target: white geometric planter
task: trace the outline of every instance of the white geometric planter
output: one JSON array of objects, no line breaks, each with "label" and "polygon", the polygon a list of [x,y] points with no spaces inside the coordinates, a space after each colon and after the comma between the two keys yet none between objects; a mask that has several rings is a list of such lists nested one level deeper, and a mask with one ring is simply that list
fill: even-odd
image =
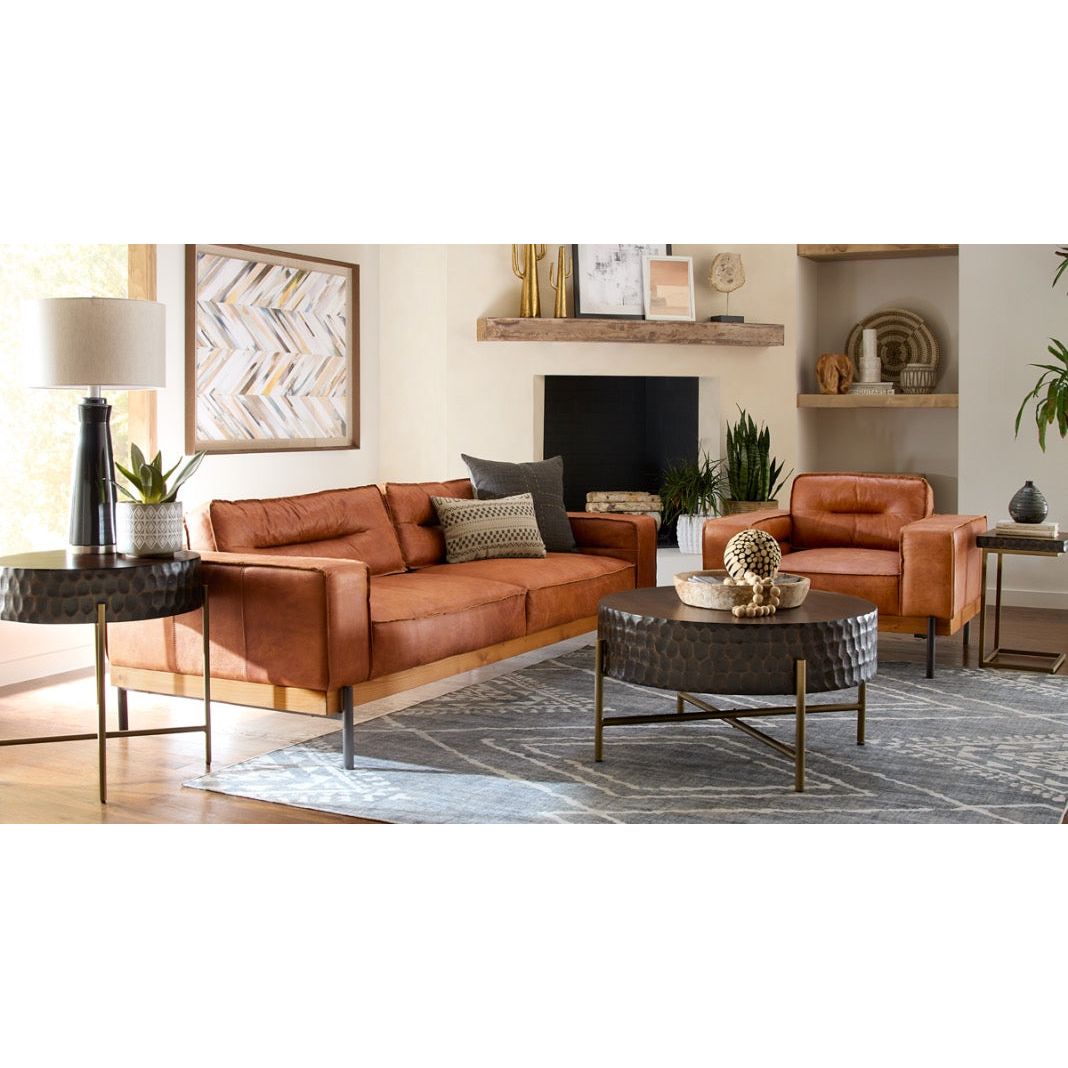
[{"label": "white geometric planter", "polygon": [[178,501],[164,504],[146,504],[131,502],[117,502],[116,507],[116,547],[120,554],[135,557],[168,557],[184,548],[184,538],[182,504]]},{"label": "white geometric planter", "polygon": [[705,520],[713,517],[704,515],[680,515],[677,521],[677,538],[680,551],[687,555],[701,555],[703,550],[702,544],[703,528]]}]

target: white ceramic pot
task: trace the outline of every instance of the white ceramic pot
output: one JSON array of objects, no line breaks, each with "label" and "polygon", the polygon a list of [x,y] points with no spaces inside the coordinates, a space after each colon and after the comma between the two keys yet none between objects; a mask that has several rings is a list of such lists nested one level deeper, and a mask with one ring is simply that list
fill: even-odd
[{"label": "white ceramic pot", "polygon": [[706,519],[713,517],[704,515],[680,515],[677,521],[677,533],[678,547],[683,554],[690,555],[702,555],[702,548],[703,527]]},{"label": "white ceramic pot", "polygon": [[164,504],[146,504],[131,502],[117,502],[116,507],[116,547],[120,554],[136,557],[168,557],[184,548],[184,538],[182,504],[178,501]]}]

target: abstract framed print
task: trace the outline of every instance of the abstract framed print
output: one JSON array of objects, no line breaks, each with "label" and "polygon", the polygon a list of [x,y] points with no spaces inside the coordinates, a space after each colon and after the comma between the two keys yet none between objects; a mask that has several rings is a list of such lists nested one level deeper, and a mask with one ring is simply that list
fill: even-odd
[{"label": "abstract framed print", "polygon": [[354,264],[245,245],[187,245],[186,250],[186,450],[225,453],[354,448],[359,446],[359,267]]},{"label": "abstract framed print", "polygon": [[583,317],[640,319],[644,317],[642,262],[645,255],[671,255],[671,244],[635,244],[631,245],[573,245],[573,282],[575,317]]},{"label": "abstract framed print", "polygon": [[680,321],[695,321],[695,301],[692,256],[648,256],[643,257],[644,299],[645,318],[649,320]]}]

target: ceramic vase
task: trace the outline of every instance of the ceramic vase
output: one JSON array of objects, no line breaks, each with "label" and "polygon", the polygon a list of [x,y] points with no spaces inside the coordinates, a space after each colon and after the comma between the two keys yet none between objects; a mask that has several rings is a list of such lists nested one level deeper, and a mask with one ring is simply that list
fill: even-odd
[{"label": "ceramic vase", "polygon": [[1024,485],[1014,495],[1009,502],[1008,509],[1011,518],[1017,523],[1038,523],[1044,521],[1048,513],[1048,505],[1044,496],[1031,480],[1027,480]]},{"label": "ceramic vase", "polygon": [[116,548],[120,554],[135,557],[168,557],[184,548],[184,538],[182,504],[178,501],[162,504],[147,504],[131,502],[119,502],[116,506]]},{"label": "ceramic vase", "polygon": [[688,555],[702,555],[703,523],[712,516],[698,515],[680,515],[677,521],[676,530],[678,546],[682,553]]}]

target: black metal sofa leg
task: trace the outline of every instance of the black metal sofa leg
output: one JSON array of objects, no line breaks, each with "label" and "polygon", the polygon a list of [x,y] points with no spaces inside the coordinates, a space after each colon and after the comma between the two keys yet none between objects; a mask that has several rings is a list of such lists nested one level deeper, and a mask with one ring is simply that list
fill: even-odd
[{"label": "black metal sofa leg", "polygon": [[962,662],[967,666],[969,655],[970,621],[963,624],[962,633],[963,636],[962,641],[963,648],[962,655]]},{"label": "black metal sofa leg", "polygon": [[935,617],[928,617],[927,626],[926,669],[926,676],[929,680],[934,677],[936,633],[936,621]]},{"label": "black metal sofa leg", "polygon": [[341,687],[340,695],[341,699],[343,765],[346,770],[354,770],[354,725],[353,692],[351,686]]}]

